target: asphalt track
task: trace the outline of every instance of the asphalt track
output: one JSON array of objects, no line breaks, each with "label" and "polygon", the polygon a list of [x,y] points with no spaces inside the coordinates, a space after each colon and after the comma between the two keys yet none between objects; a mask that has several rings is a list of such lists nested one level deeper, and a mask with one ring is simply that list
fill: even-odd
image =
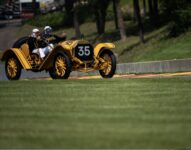
[{"label": "asphalt track", "polygon": [[[118,74],[114,75],[113,79],[114,78],[167,78],[180,77],[184,77],[184,78],[186,77],[191,78],[191,72],[183,72],[179,73],[172,73],[156,74]],[[77,80],[84,79],[102,79],[102,77],[97,75],[98,76],[90,76],[74,77],[73,77],[68,78],[72,80],[79,79]],[[43,79],[52,80],[51,78],[50,78],[45,78]]]},{"label": "asphalt track", "polygon": [[[114,78],[123,78],[125,79],[130,78],[128,79],[135,78],[190,78],[191,80],[191,72],[182,72],[180,73],[172,73],[156,74],[120,74],[120,75],[118,74],[114,75],[113,79]],[[76,76],[69,77],[69,80],[78,80],[95,79],[102,79],[102,77],[98,75],[93,75],[95,76],[88,76],[74,77]],[[24,78],[20,80],[53,80],[52,78],[48,77],[40,77],[38,78]]]},{"label": "asphalt track", "polygon": [[[166,78],[181,77],[190,77],[191,79],[191,72],[183,72],[179,73],[171,73],[155,74],[118,74],[114,75],[113,79],[114,78]],[[68,79],[101,79],[101,76],[84,76],[80,77],[72,77]],[[46,78],[50,80],[52,79],[50,78]]]},{"label": "asphalt track", "polygon": [[[191,72],[180,72],[176,73],[165,73],[155,74],[157,73],[149,74],[117,74],[112,78],[168,78],[183,77],[190,78],[191,80]],[[23,70],[22,71],[21,75],[20,80],[52,80],[49,75],[49,73],[44,71],[40,72],[35,72]],[[98,72],[96,72],[96,71],[91,74],[91,73],[80,73],[76,71],[75,71],[73,72],[72,72],[69,78],[70,80],[91,79],[102,79]],[[4,64],[0,64],[0,81],[5,81],[7,80],[4,67]]]},{"label": "asphalt track", "polygon": [[14,20],[9,20],[11,21],[4,20],[0,20],[0,51],[4,51],[3,50],[8,48],[12,46],[13,44],[17,39],[17,35],[19,28],[20,30],[21,20],[16,19]]}]

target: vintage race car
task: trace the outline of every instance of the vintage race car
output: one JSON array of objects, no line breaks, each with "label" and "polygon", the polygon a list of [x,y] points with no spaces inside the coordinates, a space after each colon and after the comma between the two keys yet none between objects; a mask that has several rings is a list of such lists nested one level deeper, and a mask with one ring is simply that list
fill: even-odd
[{"label": "vintage race car", "polygon": [[26,41],[26,36],[12,46],[15,47],[8,49],[3,52],[1,60],[5,62],[5,69],[6,75],[9,80],[18,80],[20,77],[22,69],[29,70],[36,72],[42,71],[44,70],[49,72],[51,78],[56,79],[67,79],[70,75],[71,71],[76,71],[87,72],[95,70],[99,70],[100,75],[104,78],[111,78],[115,74],[116,66],[116,57],[112,51],[115,47],[115,45],[111,43],[100,43],[93,47],[88,41],[84,40],[72,40],[62,41],[55,44],[53,50],[46,56],[44,60],[41,59],[38,54],[29,52],[29,47],[27,43],[21,41]]}]

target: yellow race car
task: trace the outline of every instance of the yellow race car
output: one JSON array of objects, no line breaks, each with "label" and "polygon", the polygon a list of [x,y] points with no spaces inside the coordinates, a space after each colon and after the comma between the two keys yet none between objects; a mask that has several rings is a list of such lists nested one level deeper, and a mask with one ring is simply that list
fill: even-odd
[{"label": "yellow race car", "polygon": [[95,70],[99,70],[100,74],[103,78],[111,78],[115,74],[116,66],[116,59],[114,54],[111,50],[115,48],[115,45],[111,43],[100,43],[93,47],[88,41],[84,40],[69,40],[60,42],[55,44],[52,51],[42,60],[37,53],[31,53],[29,49],[29,45],[27,43],[25,38],[23,43],[18,46],[13,46],[14,48],[7,49],[3,52],[1,60],[5,62],[5,69],[6,75],[9,80],[18,80],[20,77],[22,69],[29,70],[36,72],[42,71],[44,70],[49,72],[50,76],[54,79],[67,79],[70,75],[71,71],[76,71],[87,72]]}]

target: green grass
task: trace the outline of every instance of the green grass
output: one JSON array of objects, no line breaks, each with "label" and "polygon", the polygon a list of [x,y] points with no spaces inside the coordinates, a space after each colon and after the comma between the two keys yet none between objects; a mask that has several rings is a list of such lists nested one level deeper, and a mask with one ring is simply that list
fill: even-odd
[{"label": "green grass", "polygon": [[0,148],[158,148],[190,148],[191,130],[191,92],[190,94],[191,83],[191,79],[180,79],[122,79],[100,80],[71,80],[63,81],[59,80],[55,81],[20,81],[14,82],[0,81]]},{"label": "green grass", "polygon": [[[148,34],[145,35],[146,43],[144,44],[140,44],[137,40],[137,43],[134,42],[134,45],[128,46],[125,48],[125,44],[119,45],[124,47],[123,49],[124,49],[120,54],[120,62],[132,62],[149,61],[166,60],[177,59],[190,58],[191,56],[191,50],[190,52],[191,44],[191,30],[186,33],[176,38],[167,38],[167,34],[165,31],[165,27],[162,28]],[[150,38],[150,35],[154,37]]]},{"label": "green grass", "polygon": [[127,5],[132,4],[132,0],[121,0],[121,5]]}]

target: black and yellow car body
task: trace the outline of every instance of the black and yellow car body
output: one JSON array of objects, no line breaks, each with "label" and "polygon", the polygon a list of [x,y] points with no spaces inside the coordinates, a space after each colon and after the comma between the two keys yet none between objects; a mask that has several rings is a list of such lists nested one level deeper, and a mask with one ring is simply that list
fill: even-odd
[{"label": "black and yellow car body", "polygon": [[9,80],[18,80],[20,77],[22,69],[31,70],[35,72],[39,72],[44,70],[49,72],[50,76],[54,79],[67,79],[70,75],[71,71],[76,71],[87,72],[95,70],[99,70],[100,74],[103,78],[111,78],[115,74],[116,66],[116,59],[114,54],[111,50],[115,48],[115,45],[111,43],[103,43],[97,44],[94,48],[87,40],[69,40],[67,41],[60,42],[54,46],[53,50],[46,56],[44,60],[43,60],[36,54],[30,52],[29,47],[27,43],[23,43],[19,48],[12,48],[8,49],[3,52],[1,60],[5,62],[5,69],[6,75]]}]

